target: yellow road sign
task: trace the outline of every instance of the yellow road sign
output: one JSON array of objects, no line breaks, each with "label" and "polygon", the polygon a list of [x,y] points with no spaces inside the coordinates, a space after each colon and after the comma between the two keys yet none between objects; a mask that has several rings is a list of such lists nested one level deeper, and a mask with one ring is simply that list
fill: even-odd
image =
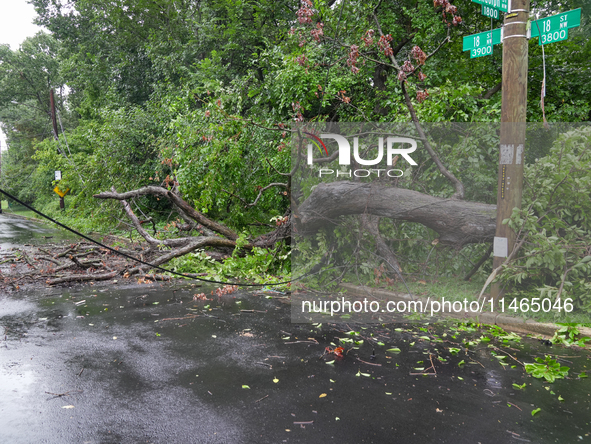
[{"label": "yellow road sign", "polygon": [[61,197],[63,198],[63,197],[68,193],[69,189],[68,187],[65,191],[61,191],[57,185],[53,190],[53,191]]}]

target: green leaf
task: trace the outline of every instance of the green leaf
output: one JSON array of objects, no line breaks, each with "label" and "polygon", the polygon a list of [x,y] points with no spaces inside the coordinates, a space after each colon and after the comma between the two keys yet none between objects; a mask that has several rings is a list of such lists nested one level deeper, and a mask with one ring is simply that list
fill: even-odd
[{"label": "green leaf", "polygon": [[533,416],[537,414],[537,413],[541,411],[541,408],[537,408],[537,409],[532,410],[531,415]]}]

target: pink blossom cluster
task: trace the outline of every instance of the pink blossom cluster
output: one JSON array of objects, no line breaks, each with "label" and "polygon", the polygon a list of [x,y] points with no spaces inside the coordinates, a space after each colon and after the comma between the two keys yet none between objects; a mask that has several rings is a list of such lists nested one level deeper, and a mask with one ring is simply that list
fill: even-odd
[{"label": "pink blossom cluster", "polygon": [[373,43],[373,37],[375,33],[373,29],[369,29],[362,38],[363,42],[364,42],[365,46],[371,46]]},{"label": "pink blossom cluster", "polygon": [[412,49],[411,51],[411,55],[416,61],[419,65],[424,65],[427,58],[427,56],[425,53],[419,46],[415,45]]},{"label": "pink blossom cluster", "polygon": [[356,65],[358,60],[359,54],[359,46],[357,45],[351,45],[348,59],[347,60],[347,65],[351,67],[351,71],[355,74],[359,73],[359,69]]},{"label": "pink blossom cluster", "polygon": [[302,0],[302,5],[295,14],[298,16],[298,20],[300,24],[312,24],[312,16],[314,15],[314,11],[312,9],[313,5],[310,0]]},{"label": "pink blossom cluster", "polygon": [[417,91],[417,96],[416,94],[417,100],[420,104],[421,103],[425,100],[426,100],[429,95],[426,89],[423,91]]},{"label": "pink blossom cluster", "polygon": [[292,102],[292,108],[295,113],[296,113],[295,120],[296,122],[300,122],[304,120],[302,113],[304,110],[299,101],[294,101],[296,102]]},{"label": "pink blossom cluster", "polygon": [[324,34],[323,35],[323,30],[324,24],[322,23],[317,23],[316,28],[317,29],[312,29],[310,32],[313,38],[318,42],[320,42],[321,38]]},{"label": "pink blossom cluster", "polygon": [[303,54],[301,55],[296,57],[295,61],[301,66],[305,66],[308,59],[305,54]]},{"label": "pink blossom cluster", "polygon": [[345,95],[346,91],[347,90],[340,90],[337,96],[342,102],[347,103],[347,104],[351,102],[351,98]]},{"label": "pink blossom cluster", "polygon": [[239,287],[236,285],[226,285],[222,288],[218,288],[215,290],[215,294],[219,297],[226,294],[230,294],[238,290]]},{"label": "pink blossom cluster", "polygon": [[407,61],[404,62],[402,69],[405,72],[409,73],[413,72],[415,68],[414,67],[411,62],[407,60]]},{"label": "pink blossom cluster", "polygon": [[391,47],[390,43],[393,39],[391,35],[387,34],[380,37],[378,44],[379,49],[383,51],[386,57],[393,55],[393,51]]},{"label": "pink blossom cluster", "polygon": [[[434,7],[442,7],[442,16],[445,23],[449,26],[453,25],[454,26],[458,26],[464,20],[460,16],[456,14],[457,12],[457,7],[451,4],[449,0],[434,0]],[[449,16],[451,16],[451,23],[447,21]]]}]

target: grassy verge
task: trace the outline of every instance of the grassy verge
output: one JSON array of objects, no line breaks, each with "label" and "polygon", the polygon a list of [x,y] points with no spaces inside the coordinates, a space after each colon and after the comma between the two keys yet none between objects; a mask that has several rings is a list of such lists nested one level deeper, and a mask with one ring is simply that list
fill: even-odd
[{"label": "grassy verge", "polygon": [[24,207],[16,205],[8,206],[8,202],[5,200],[1,201],[2,208],[2,212],[8,214],[12,214],[21,216],[29,218],[41,219],[40,216]]}]

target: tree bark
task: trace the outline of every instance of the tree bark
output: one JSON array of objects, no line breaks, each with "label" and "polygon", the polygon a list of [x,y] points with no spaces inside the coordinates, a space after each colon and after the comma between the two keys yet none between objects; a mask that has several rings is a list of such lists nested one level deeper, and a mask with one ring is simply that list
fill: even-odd
[{"label": "tree bark", "polygon": [[458,248],[470,243],[491,242],[494,236],[496,223],[496,206],[487,204],[435,197],[410,190],[391,187],[382,184],[362,183],[340,181],[327,184],[319,184],[311,194],[298,208],[298,213],[295,217],[298,232],[316,231],[318,228],[335,224],[338,217],[343,215],[366,214],[419,223],[432,229],[440,235],[439,242]]}]

